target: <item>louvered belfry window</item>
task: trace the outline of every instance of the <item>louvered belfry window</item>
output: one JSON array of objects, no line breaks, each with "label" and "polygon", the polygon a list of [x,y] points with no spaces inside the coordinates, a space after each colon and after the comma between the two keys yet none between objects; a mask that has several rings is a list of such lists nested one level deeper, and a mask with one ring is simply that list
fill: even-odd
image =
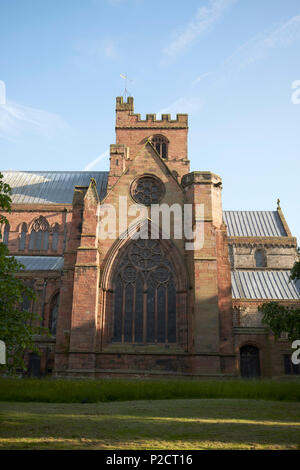
[{"label": "louvered belfry window", "polygon": [[114,320],[113,341],[124,343],[176,343],[176,290],[172,266],[159,240],[133,240],[128,246],[121,261],[114,278]]},{"label": "louvered belfry window", "polygon": [[166,138],[162,135],[154,135],[151,140],[153,145],[160,156],[160,157],[165,159],[167,158],[167,154],[168,142]]}]

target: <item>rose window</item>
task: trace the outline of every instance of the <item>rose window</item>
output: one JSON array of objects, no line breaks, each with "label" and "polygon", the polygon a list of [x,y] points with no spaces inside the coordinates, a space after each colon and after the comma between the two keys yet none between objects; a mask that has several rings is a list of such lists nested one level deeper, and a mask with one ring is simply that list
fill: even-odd
[{"label": "rose window", "polygon": [[159,203],[164,193],[164,186],[162,182],[157,178],[153,176],[144,176],[133,182],[131,189],[131,194],[135,202],[148,206]]}]

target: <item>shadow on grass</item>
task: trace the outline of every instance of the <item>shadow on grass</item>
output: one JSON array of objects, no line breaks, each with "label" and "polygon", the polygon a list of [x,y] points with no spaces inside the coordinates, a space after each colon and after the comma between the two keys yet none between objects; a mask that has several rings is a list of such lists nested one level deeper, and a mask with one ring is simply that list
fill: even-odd
[{"label": "shadow on grass", "polygon": [[143,445],[147,448],[175,448],[199,448],[247,448],[265,446],[265,448],[298,448],[300,443],[300,404],[260,402],[246,403],[241,400],[201,400],[203,406],[199,407],[200,400],[177,400],[170,408],[170,402],[139,402],[140,406],[136,406],[132,403],[122,403],[120,407],[115,404],[81,405],[1,404],[1,417],[0,442],[3,448],[9,448],[26,446],[39,448],[47,445],[51,448],[70,445],[76,448],[94,447],[109,448],[129,448]]}]

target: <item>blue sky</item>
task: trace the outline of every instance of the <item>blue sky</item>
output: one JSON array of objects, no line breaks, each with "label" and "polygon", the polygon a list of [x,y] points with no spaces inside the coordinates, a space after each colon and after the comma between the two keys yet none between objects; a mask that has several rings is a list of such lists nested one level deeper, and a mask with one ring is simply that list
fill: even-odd
[{"label": "blue sky", "polygon": [[[123,93],[124,84],[119,74],[126,73],[133,80],[127,85],[135,100],[135,111],[141,114],[167,112],[174,114],[178,112],[189,113],[189,155],[192,170],[209,170],[223,177],[223,208],[229,210],[275,210],[278,196],[291,231],[300,239],[299,201],[300,147],[300,59],[300,0],[197,0],[182,1],[134,0],[0,0],[1,14],[0,45],[0,145],[1,169],[30,170],[107,170],[109,162],[105,152],[114,141],[115,97]],[[3,100],[3,82],[6,87],[6,101]]]}]

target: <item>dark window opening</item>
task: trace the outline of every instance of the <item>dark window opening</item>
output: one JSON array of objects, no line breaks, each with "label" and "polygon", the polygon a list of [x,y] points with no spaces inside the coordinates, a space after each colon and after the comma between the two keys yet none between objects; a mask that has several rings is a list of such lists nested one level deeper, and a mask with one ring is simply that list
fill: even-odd
[{"label": "dark window opening", "polygon": [[26,240],[27,230],[27,224],[25,223],[23,223],[22,226],[20,238],[19,250],[22,251],[26,250],[25,249]]},{"label": "dark window opening", "polygon": [[50,314],[49,329],[51,334],[55,336],[56,335],[57,323],[58,314],[59,302],[59,293],[55,295],[51,303]]},{"label": "dark window opening", "polygon": [[263,267],[267,267],[266,256],[265,251],[261,249],[257,249],[255,253],[255,263],[256,267],[263,268]]},{"label": "dark window opening", "polygon": [[57,224],[56,223],[53,229],[52,238],[52,251],[57,251],[58,244],[59,230],[59,225]]},{"label": "dark window opening", "polygon": [[289,354],[285,354],[284,357],[284,371],[286,375],[300,375],[300,364],[293,364],[292,360],[291,359],[291,355]]},{"label": "dark window opening", "polygon": [[6,245],[8,244],[9,236],[10,229],[10,225],[9,224],[5,224],[3,239],[3,243]]}]

